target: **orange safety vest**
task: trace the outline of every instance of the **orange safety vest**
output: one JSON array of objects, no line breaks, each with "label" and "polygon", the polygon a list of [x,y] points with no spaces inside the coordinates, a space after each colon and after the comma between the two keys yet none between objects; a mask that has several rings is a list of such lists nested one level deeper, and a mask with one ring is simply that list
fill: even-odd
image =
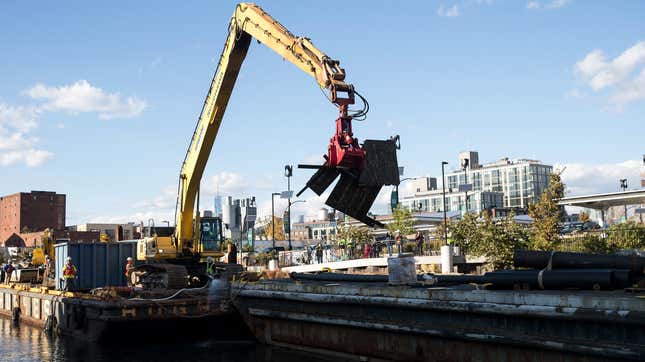
[{"label": "orange safety vest", "polygon": [[71,264],[66,264],[63,270],[63,275],[65,279],[73,278],[76,276],[77,270],[75,266]]},{"label": "orange safety vest", "polygon": [[127,277],[129,277],[129,275],[135,268],[134,264],[126,264],[125,269],[125,273],[123,274]]}]

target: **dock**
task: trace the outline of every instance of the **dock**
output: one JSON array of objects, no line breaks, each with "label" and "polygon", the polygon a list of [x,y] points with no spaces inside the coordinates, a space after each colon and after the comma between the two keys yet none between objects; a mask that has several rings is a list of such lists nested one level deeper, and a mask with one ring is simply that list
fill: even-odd
[{"label": "dock", "polygon": [[238,281],[232,284],[231,298],[252,332],[260,342],[365,361],[380,360],[469,360],[496,361],[503,360],[548,361],[559,360],[568,361],[645,360],[645,298],[622,291],[547,291],[481,290],[469,285],[449,288],[430,288],[422,286],[390,286],[385,283],[332,283],[316,281],[296,282],[288,279],[253,283]]}]

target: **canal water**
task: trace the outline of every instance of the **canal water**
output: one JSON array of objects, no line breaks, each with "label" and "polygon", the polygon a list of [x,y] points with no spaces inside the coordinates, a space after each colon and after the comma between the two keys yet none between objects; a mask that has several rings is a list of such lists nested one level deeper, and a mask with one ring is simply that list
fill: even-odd
[{"label": "canal water", "polygon": [[43,330],[25,324],[15,325],[8,319],[0,318],[0,361],[22,362],[43,361],[108,361],[112,362],[131,361],[168,361],[177,362],[181,361],[264,362],[294,362],[298,361],[317,362],[329,361],[326,357],[312,355],[308,353],[261,345],[251,341],[218,341],[205,339],[196,341],[185,341],[156,343],[148,341],[138,344],[136,335],[124,336],[124,343],[114,342],[100,344],[83,342],[67,337],[51,337],[41,331]]}]

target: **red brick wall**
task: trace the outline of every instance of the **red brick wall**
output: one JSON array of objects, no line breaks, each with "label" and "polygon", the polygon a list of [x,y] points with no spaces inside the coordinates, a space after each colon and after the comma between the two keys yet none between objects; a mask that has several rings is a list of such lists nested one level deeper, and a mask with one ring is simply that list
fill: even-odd
[{"label": "red brick wall", "polygon": [[65,195],[59,195],[53,192],[32,192],[30,193],[21,193],[20,214],[21,214],[20,223],[20,229],[27,228],[32,231],[44,230],[46,228],[52,228],[57,231],[65,228]]},{"label": "red brick wall", "polygon": [[47,228],[52,228],[56,230],[61,230],[65,228],[65,222],[66,196],[63,194],[57,194],[53,192],[33,191],[29,193],[21,193],[0,197],[0,240],[5,240],[13,233],[20,234],[22,230],[26,228],[32,232],[41,231]]},{"label": "red brick wall", "polygon": [[20,232],[20,200],[21,202],[20,194],[7,195],[9,196],[0,197],[0,240],[3,241],[5,240],[14,233],[19,234]]}]

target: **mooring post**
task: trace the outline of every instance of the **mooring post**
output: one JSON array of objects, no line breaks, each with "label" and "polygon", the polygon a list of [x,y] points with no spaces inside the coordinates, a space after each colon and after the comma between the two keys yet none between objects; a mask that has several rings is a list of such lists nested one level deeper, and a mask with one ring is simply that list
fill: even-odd
[{"label": "mooring post", "polygon": [[16,325],[18,322],[19,324],[21,311],[19,307],[14,307],[12,310],[12,320]]}]

